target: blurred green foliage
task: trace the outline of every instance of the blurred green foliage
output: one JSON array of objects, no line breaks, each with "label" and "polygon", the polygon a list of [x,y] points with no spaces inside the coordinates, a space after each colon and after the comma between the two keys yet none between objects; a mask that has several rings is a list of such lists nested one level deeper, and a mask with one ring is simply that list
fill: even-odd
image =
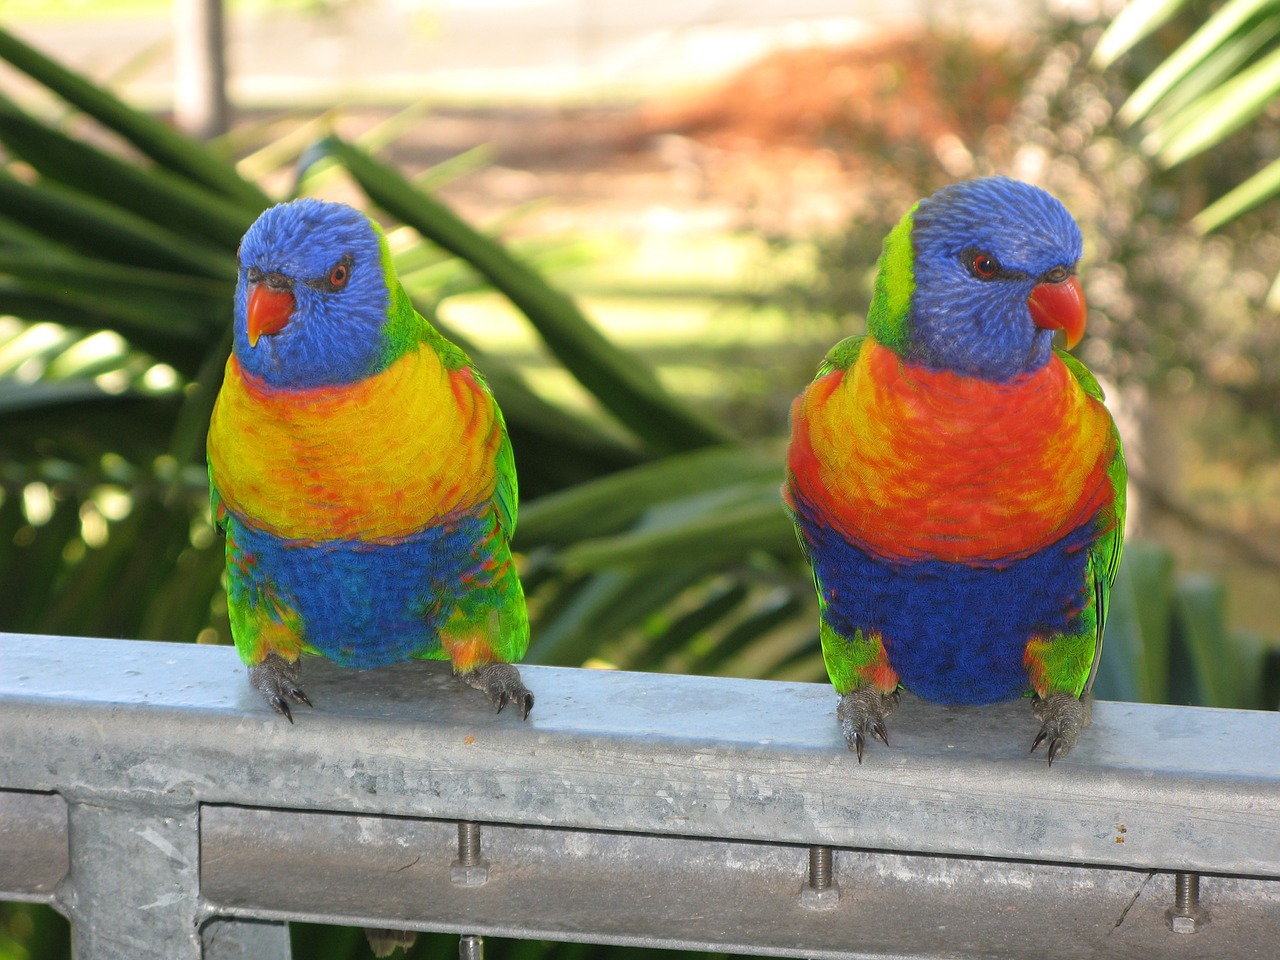
[{"label": "blurred green foliage", "polygon": [[[1126,124],[1142,124],[1144,151],[1166,168],[1194,159],[1265,118],[1280,90],[1280,4],[1274,0],[1229,0],[1217,4],[1207,17],[1201,6],[1183,0],[1130,0],[1104,33],[1094,50],[1093,61],[1107,68],[1142,43],[1157,48],[1161,59],[1150,67],[1121,107],[1119,117]],[[1220,227],[1280,193],[1280,161],[1274,160],[1196,214],[1195,225],[1204,232]]]},{"label": "blurred green foliage", "polygon": [[[0,56],[62,98],[70,109],[50,120],[0,96],[0,254],[0,582],[0,630],[227,642],[221,546],[209,525],[202,439],[229,347],[230,309],[238,237],[272,199],[215,148],[195,144],[0,31]],[[643,357],[613,344],[543,275],[536,250],[518,257],[375,157],[369,145],[329,137],[307,151],[308,169],[340,169],[388,219],[402,277],[421,311],[470,351],[497,393],[513,437],[524,498],[516,539],[534,622],[529,660],[568,666],[595,659],[631,669],[823,680],[812,586],[777,498],[782,461],[777,437],[738,437],[664,388]],[[1092,245],[1089,298],[1101,317],[1086,360],[1118,382],[1218,375],[1227,357],[1254,364],[1249,390],[1273,389],[1249,324],[1219,314],[1221,298],[1241,295],[1227,265],[1237,250],[1171,231],[1171,195],[1109,128],[1113,92],[1105,79],[1084,75],[1079,45],[1049,43],[1005,132],[973,146],[975,169],[1043,159],[1051,188],[1077,201]],[[1274,705],[1278,677],[1259,640],[1228,631],[1218,582],[1176,573],[1168,550],[1140,542],[1126,548],[1096,694],[1105,698],[1241,706]],[[522,312],[544,348],[593,400],[587,413],[538,394],[515,367],[439,321],[441,301],[482,284],[501,292]],[[820,248],[818,295],[794,308],[855,314],[884,230],[901,210],[886,207]],[[0,960],[52,960],[69,954],[66,923],[44,907],[0,904]],[[293,928],[295,956],[333,959],[369,955],[360,931],[300,924]],[[492,941],[490,958],[638,957],[636,949]],[[410,956],[451,956],[455,938],[425,935]],[[1162,312],[1160,328],[1129,322],[1152,303]]]}]

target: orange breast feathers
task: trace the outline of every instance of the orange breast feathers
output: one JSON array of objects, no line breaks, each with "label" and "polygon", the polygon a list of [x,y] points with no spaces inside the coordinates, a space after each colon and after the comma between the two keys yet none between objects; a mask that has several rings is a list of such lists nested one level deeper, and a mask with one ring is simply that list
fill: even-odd
[{"label": "orange breast feathers", "polygon": [[394,539],[414,533],[441,517],[492,497],[496,484],[496,456],[503,437],[492,400],[467,369],[448,370],[432,348],[424,345],[406,354],[381,373],[353,385],[295,390],[273,389],[243,373],[233,355],[212,416],[208,445],[212,475],[224,505],[256,526],[291,540]]},{"label": "orange breast feathers", "polygon": [[1111,417],[1103,405],[1087,395],[1056,354],[1045,368],[1005,385],[909,365],[891,351],[868,339],[849,371],[836,371],[812,383],[793,405],[789,460],[794,506],[841,530],[845,537],[886,558],[999,563],[1035,552],[1088,521],[1112,498],[1106,470],[1117,449]]}]

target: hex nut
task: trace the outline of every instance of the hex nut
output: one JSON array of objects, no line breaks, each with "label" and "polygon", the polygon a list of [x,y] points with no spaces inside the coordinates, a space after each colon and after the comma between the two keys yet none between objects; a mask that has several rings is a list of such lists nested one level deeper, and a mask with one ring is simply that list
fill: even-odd
[{"label": "hex nut", "polygon": [[1173,932],[1181,934],[1191,934],[1195,933],[1208,922],[1208,916],[1203,909],[1196,907],[1183,912],[1176,912],[1172,909],[1166,911],[1166,921]]},{"label": "hex nut", "polygon": [[802,907],[813,910],[827,910],[835,908],[839,902],[840,894],[839,887],[833,883],[821,890],[815,889],[807,883],[801,887],[800,896],[800,902]]},{"label": "hex nut", "polygon": [[488,874],[488,862],[483,860],[473,865],[465,865],[458,861],[454,861],[451,867],[450,879],[453,884],[461,886],[479,886],[487,882]]}]

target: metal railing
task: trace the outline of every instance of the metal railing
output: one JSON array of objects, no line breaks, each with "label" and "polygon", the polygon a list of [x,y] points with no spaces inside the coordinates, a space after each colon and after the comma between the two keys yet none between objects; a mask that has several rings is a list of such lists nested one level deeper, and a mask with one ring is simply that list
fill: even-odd
[{"label": "metal railing", "polygon": [[51,902],[71,919],[76,960],[286,960],[286,919],[535,938],[828,958],[1275,957],[1280,929],[1280,714],[1102,702],[1077,750],[1051,767],[1027,750],[1036,727],[1026,704],[944,709],[908,697],[891,718],[892,749],[873,743],[861,767],[843,744],[829,686],[522,666],[538,702],[529,721],[492,713],[483,697],[431,662],[358,673],[308,661],[303,683],[316,708],[296,710],[294,726],[265,707],[230,648],[0,634],[0,898]]}]

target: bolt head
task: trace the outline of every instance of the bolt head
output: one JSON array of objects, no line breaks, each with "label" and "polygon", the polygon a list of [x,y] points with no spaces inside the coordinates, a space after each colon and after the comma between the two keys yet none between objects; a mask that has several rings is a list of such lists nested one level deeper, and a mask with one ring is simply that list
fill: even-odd
[{"label": "bolt head", "polygon": [[473,865],[464,865],[456,860],[451,867],[451,882],[456,885],[469,887],[482,885],[487,882],[488,874],[488,864],[486,860]]},{"label": "bolt head", "polygon": [[827,910],[835,908],[838,904],[840,895],[838,886],[834,883],[821,890],[817,890],[807,884],[801,887],[800,896],[801,906],[807,909],[818,910]]},{"label": "bolt head", "polygon": [[1184,912],[1176,912],[1171,909],[1166,912],[1166,921],[1173,932],[1181,934],[1192,934],[1198,932],[1208,921],[1208,917],[1204,910],[1198,907]]}]

